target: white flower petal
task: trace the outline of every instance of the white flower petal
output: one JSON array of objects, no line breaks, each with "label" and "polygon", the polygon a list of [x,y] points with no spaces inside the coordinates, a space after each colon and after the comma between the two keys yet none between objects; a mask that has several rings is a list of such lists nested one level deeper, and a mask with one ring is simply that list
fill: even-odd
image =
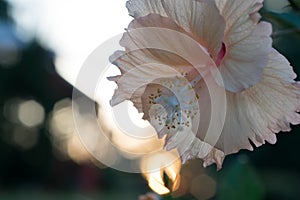
[{"label": "white flower petal", "polygon": [[126,6],[128,10],[130,15],[135,18],[137,18],[145,16],[149,14],[159,14],[162,16],[166,17],[168,16],[166,13],[161,0],[130,0],[126,2]]},{"label": "white flower petal", "polygon": [[237,152],[241,149],[253,149],[249,141],[249,139],[257,146],[263,145],[266,141],[272,144],[276,143],[276,137],[275,133],[282,131],[290,131],[290,124],[300,124],[300,115],[296,112],[300,112],[300,84],[294,81],[295,75],[286,59],[275,50],[273,49],[269,56],[270,60],[266,68],[265,68],[262,80],[256,85],[240,93],[227,93],[228,109],[224,128],[219,141],[216,146],[216,147],[225,152],[226,155]]},{"label": "white flower petal", "polygon": [[228,34],[234,30],[238,29],[240,25],[248,22],[250,15],[258,11],[262,6],[263,0],[215,0],[217,6],[220,11],[221,15],[225,18],[226,24],[226,31],[224,31]]},{"label": "white flower petal", "polygon": [[[207,143],[200,140],[199,138],[195,137],[195,133],[192,131],[192,127],[182,126],[176,129],[168,129],[160,122],[156,116],[157,110],[161,110],[161,115],[167,118],[167,112],[160,105],[156,104],[151,107],[149,111],[151,119],[149,120],[159,134],[159,136],[167,135],[165,143],[165,148],[168,150],[175,148],[178,150],[180,156],[183,163],[185,163],[189,160],[195,158],[200,158],[204,160],[204,167],[208,166],[216,162],[218,169],[221,169],[225,154],[221,151],[215,148],[211,145]],[[192,123],[191,119],[189,123]]]},{"label": "white flower petal", "polygon": [[127,7],[130,13],[134,18],[138,18],[150,14],[158,14],[165,17],[169,17],[173,19],[179,26],[189,33],[191,33],[196,40],[202,45],[206,47],[215,61],[221,48],[224,35],[225,25],[224,19],[219,13],[214,1],[208,0],[201,0],[203,1],[195,0],[131,0],[127,2]]},{"label": "white flower petal", "polygon": [[181,76],[181,73],[189,71],[192,65],[200,70],[203,68],[214,66],[214,62],[203,47],[192,38],[182,29],[169,18],[154,14],[151,14],[145,17],[141,17],[135,20],[129,25],[128,32],[126,32],[121,40],[120,44],[125,47],[125,51],[118,51],[110,57],[110,61],[114,64],[118,66],[121,71],[122,75],[115,77],[111,77],[110,80],[117,81],[118,87],[112,99],[111,104],[115,105],[125,100],[132,100],[140,112],[141,110],[141,101],[140,99],[146,85],[159,78]]},{"label": "white flower petal", "polygon": [[272,29],[270,24],[265,22],[258,23],[260,16],[256,13],[261,6],[262,0],[215,0],[221,14],[225,18],[226,25],[224,41],[226,49],[226,53],[222,63],[221,63],[219,67],[224,80],[224,84],[226,89],[232,92],[239,92],[254,85],[260,81],[262,77],[263,71],[268,62],[268,56],[271,50],[272,42],[271,37]]}]

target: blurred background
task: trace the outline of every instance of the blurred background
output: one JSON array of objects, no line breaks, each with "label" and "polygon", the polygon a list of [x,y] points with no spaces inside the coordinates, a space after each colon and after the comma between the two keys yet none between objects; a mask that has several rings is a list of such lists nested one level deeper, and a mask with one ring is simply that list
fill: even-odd
[{"label": "blurred background", "polygon": [[[0,0],[0,200],[33,199],[76,199],[81,200],[108,199],[137,199],[141,195],[153,190],[160,195],[160,199],[247,199],[251,200],[268,199],[300,199],[300,163],[298,146],[300,142],[300,126],[294,127],[292,132],[278,135],[278,141],[275,146],[267,144],[252,152],[242,151],[237,155],[228,156],[225,160],[222,171],[216,172],[215,165],[203,170],[201,160],[194,161],[180,167],[180,162],[158,174],[158,179],[153,179],[156,174],[131,174],[114,170],[95,160],[85,149],[76,135],[72,114],[71,98],[74,82],[79,69],[87,56],[100,44],[113,36],[121,33],[131,20],[125,7],[125,1],[117,0],[104,1],[93,0]],[[273,39],[275,47],[290,60],[297,74],[300,74],[300,1],[267,0],[261,13],[265,21],[272,22],[274,29]],[[151,147],[160,147],[160,141],[151,141]],[[115,151],[113,163],[123,154]],[[174,191],[173,195],[168,195],[169,191]],[[164,159],[171,155],[164,154]]]}]

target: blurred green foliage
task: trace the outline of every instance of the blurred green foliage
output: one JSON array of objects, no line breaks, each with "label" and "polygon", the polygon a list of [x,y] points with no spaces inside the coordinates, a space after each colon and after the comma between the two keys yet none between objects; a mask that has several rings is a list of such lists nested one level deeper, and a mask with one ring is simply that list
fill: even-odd
[{"label": "blurred green foliage", "polygon": [[287,11],[284,9],[280,12],[271,11],[266,8],[262,8],[261,12],[264,18],[264,20],[270,21],[273,25],[274,30],[273,37],[276,37],[283,36],[291,34],[300,36],[300,1],[298,0],[294,1],[290,0],[291,4],[290,7],[291,9]]},{"label": "blurred green foliage", "polygon": [[217,197],[218,200],[238,199],[249,200],[259,200],[264,199],[264,186],[258,175],[253,167],[247,162],[247,158],[245,156],[241,156],[229,166],[227,166],[228,170],[224,170],[224,172],[220,178],[219,185],[219,189]]},{"label": "blurred green foliage", "polygon": [[295,10],[299,11],[300,9],[300,0],[288,0],[288,2],[289,2],[291,7]]},{"label": "blurred green foliage", "polygon": [[265,11],[263,15],[272,21],[276,22],[280,25],[285,28],[294,28],[295,30],[299,29],[300,31],[300,14],[299,12],[293,11],[286,13],[278,13],[270,11]]}]

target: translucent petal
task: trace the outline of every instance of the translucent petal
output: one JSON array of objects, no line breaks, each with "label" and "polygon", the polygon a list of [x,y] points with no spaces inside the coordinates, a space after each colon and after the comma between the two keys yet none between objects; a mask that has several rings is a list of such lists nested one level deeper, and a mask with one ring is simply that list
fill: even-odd
[{"label": "translucent petal", "polygon": [[226,54],[222,62],[219,67],[223,78],[224,84],[226,89],[232,92],[239,92],[256,84],[261,80],[264,69],[268,62],[268,56],[271,50],[272,41],[270,37],[272,30],[270,23],[263,22],[257,23],[260,18],[257,12],[262,7],[262,0],[216,0],[216,4],[225,20],[226,24],[224,43],[226,47]]},{"label": "translucent petal", "polygon": [[117,81],[118,87],[112,99],[111,104],[115,105],[125,100],[132,100],[141,112],[141,103],[140,98],[147,84],[150,84],[153,80],[164,77],[171,77],[180,76],[185,72],[189,71],[193,67],[199,70],[203,68],[208,68],[215,65],[214,62],[203,47],[169,18],[159,16],[159,15],[152,14],[145,17],[141,17],[135,20],[129,25],[128,32],[125,33],[120,43],[125,47],[125,51],[117,51],[110,57],[110,61],[121,69],[122,76],[112,77],[109,80]]},{"label": "translucent petal", "polygon": [[224,128],[220,140],[217,144],[216,147],[225,152],[226,155],[237,152],[241,149],[253,149],[249,141],[249,139],[257,146],[263,145],[266,141],[272,144],[276,143],[276,137],[275,133],[282,131],[290,131],[290,124],[300,124],[300,115],[297,113],[300,109],[300,84],[294,81],[295,75],[288,62],[283,56],[273,49],[269,56],[270,60],[264,71],[262,80],[256,85],[240,93],[227,93],[228,102],[226,119]]},{"label": "translucent petal", "polygon": [[222,43],[224,35],[225,25],[224,19],[219,13],[214,1],[206,0],[162,0],[131,0],[127,2],[127,7],[130,13],[134,18],[138,18],[150,14],[158,14],[165,17],[169,17],[173,20],[182,28],[187,32],[192,34],[195,39],[202,45],[206,47],[214,60],[215,60],[221,48]]}]

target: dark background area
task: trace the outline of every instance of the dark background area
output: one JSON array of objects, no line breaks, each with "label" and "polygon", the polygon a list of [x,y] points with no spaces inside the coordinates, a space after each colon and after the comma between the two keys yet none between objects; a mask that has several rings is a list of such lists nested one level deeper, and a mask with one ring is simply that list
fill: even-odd
[{"label": "dark background area", "polygon": [[[62,160],[55,156],[54,148],[51,142],[47,121],[57,101],[66,98],[71,98],[72,92],[72,86],[59,77],[54,66],[55,52],[45,48],[35,39],[29,42],[25,43],[20,40],[9,30],[15,26],[13,19],[9,15],[9,7],[5,1],[0,0],[0,31],[7,31],[8,39],[15,42],[19,56],[12,62],[4,60],[0,62],[0,199],[106,199],[137,199],[138,195],[149,191],[146,181],[138,174],[127,174],[111,169],[100,169],[90,161],[79,165],[71,160]],[[299,157],[300,127],[295,125],[291,133],[278,133],[278,142],[274,145],[266,144],[252,152],[242,151],[237,155],[231,155],[226,158],[222,170],[216,173],[215,166],[207,168],[206,172],[217,181],[217,195],[214,199],[268,199],[272,200],[291,199],[300,199],[300,161]],[[300,74],[300,36],[299,32],[300,26],[299,8],[297,6],[289,10],[286,15],[281,15],[265,10],[261,11],[265,19],[272,22],[275,30],[274,38],[274,45],[282,54],[286,56],[293,66],[297,74]],[[35,100],[44,108],[45,118],[41,124],[33,128],[27,127],[5,116],[5,105],[13,99]],[[38,133],[37,142],[29,148],[23,148],[15,141],[14,136],[16,129],[29,133],[33,131]],[[196,199],[187,195],[181,199]],[[0,54],[4,55],[5,51],[1,49]],[[0,38],[0,42],[7,39]],[[172,197],[163,197],[167,199]]]}]

